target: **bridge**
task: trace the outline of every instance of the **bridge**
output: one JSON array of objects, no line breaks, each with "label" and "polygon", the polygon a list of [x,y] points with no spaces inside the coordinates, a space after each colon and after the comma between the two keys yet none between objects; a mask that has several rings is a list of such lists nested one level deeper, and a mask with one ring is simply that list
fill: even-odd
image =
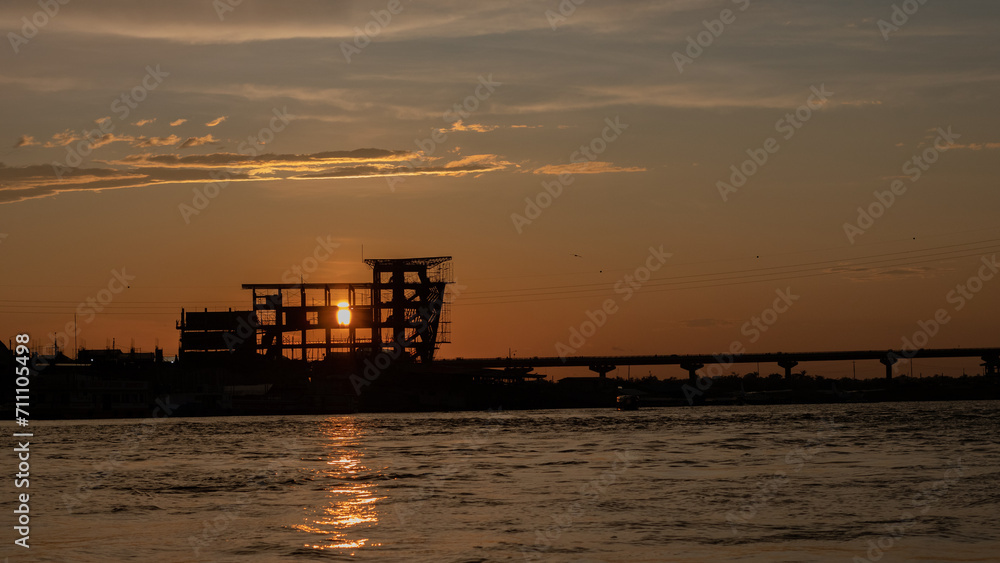
[{"label": "bridge", "polygon": [[677,365],[688,372],[692,383],[698,379],[697,371],[707,365],[721,365],[727,368],[734,364],[759,363],[775,363],[784,369],[786,379],[791,379],[793,368],[801,362],[814,362],[860,360],[877,360],[885,366],[885,378],[891,382],[893,373],[893,366],[900,360],[919,358],[957,358],[978,357],[982,359],[986,375],[997,376],[1000,372],[1000,348],[951,348],[941,349],[838,351],[786,353],[761,353],[673,355],[603,356],[534,357],[460,358],[435,360],[435,364],[468,368],[527,368],[584,366],[604,377],[619,366]]}]

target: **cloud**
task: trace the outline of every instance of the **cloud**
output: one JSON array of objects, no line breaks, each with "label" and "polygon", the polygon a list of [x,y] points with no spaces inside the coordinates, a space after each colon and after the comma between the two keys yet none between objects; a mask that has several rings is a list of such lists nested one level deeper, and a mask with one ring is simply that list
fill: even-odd
[{"label": "cloud", "polygon": [[196,136],[189,137],[180,145],[180,149],[190,148],[210,143],[215,143],[220,142],[210,134],[205,136],[199,137],[194,137]]},{"label": "cloud", "polygon": [[[77,141],[85,141],[91,150],[96,149],[115,142],[133,142],[135,138],[128,135],[119,135],[112,133],[107,133],[97,136],[86,136],[75,133],[67,129],[68,130],[56,134],[48,141],[43,146],[50,148],[64,146],[71,144]],[[90,133],[96,132],[96,129]]]},{"label": "cloud", "polygon": [[142,136],[135,139],[132,146],[139,147],[174,146],[180,142],[181,138],[174,134],[164,137],[148,137]]},{"label": "cloud", "polygon": [[53,135],[51,139],[44,144],[44,146],[50,148],[64,146],[68,145],[82,138],[81,136],[75,133],[71,129],[67,129],[64,131]]},{"label": "cloud", "polygon": [[[226,170],[234,181],[270,181],[286,179],[337,179],[413,175],[459,176],[495,171],[517,166],[497,155],[487,154],[472,155],[441,164],[427,165],[414,153],[406,151],[365,148],[346,151],[330,151],[308,154],[270,154],[253,155],[230,153],[216,153],[200,155],[162,154],[138,154],[111,161],[98,161],[105,167],[62,169],[59,173],[50,165],[11,167],[0,164],[0,204],[57,195],[61,192],[133,188],[168,183],[209,182],[218,181],[218,170]],[[130,140],[137,146],[160,146],[181,140],[176,136],[161,138],[112,136],[106,142]]]},{"label": "cloud", "polygon": [[609,162],[597,161],[582,162],[558,165],[549,165],[543,166],[533,171],[536,174],[540,174],[557,175],[565,173],[572,174],[593,174],[627,172],[643,172],[647,169],[643,167],[618,167]]},{"label": "cloud", "polygon": [[398,163],[414,157],[413,153],[406,151],[394,151],[382,149],[367,148],[347,151],[328,151],[309,154],[279,154],[269,153],[257,155],[230,153],[213,153],[200,155],[154,154],[145,154],[131,155],[119,160],[105,162],[105,164],[120,166],[146,166],[180,168],[251,168],[260,173],[283,171],[301,172],[338,165],[355,165],[359,163]]},{"label": "cloud", "polygon": [[140,127],[144,126],[145,125],[154,123],[156,120],[156,118],[153,118],[149,119],[143,119],[135,122],[134,125]]},{"label": "cloud", "polygon": [[40,144],[34,140],[33,136],[26,135],[22,135],[14,145],[14,148],[18,148],[28,146],[35,146]]},{"label": "cloud", "polygon": [[350,167],[345,167],[292,176],[291,179],[338,179],[372,177],[426,175],[447,176],[461,176],[502,170],[516,165],[503,159],[497,155],[482,154],[469,156],[456,161],[450,162],[442,166],[425,166],[415,165],[412,161],[403,165],[381,164],[362,165]]},{"label": "cloud", "polygon": [[[36,165],[21,167],[8,167],[0,162],[0,204],[53,196],[63,192],[82,191],[99,191],[107,189],[133,188],[166,183],[206,182],[215,181],[208,170],[180,170],[165,168],[140,168],[129,170],[121,170],[105,168],[82,168],[58,174],[51,165]],[[230,174],[233,179],[246,179],[248,175],[237,172]]]},{"label": "cloud", "polygon": [[480,124],[474,124],[464,125],[461,119],[452,124],[451,128],[439,130],[443,132],[476,132],[480,133],[492,131],[500,127],[498,126],[488,126]]},{"label": "cloud", "polygon": [[89,145],[91,149],[96,149],[115,142],[127,142],[131,143],[135,141],[135,137],[127,135],[116,135],[112,133],[108,133],[97,137],[89,138]]},{"label": "cloud", "polygon": [[227,119],[227,116],[222,116],[206,123],[205,126],[210,127],[214,127],[218,125]]},{"label": "cloud", "polygon": [[187,119],[181,118],[176,120],[169,123],[170,126],[173,127],[179,126],[187,121]]}]

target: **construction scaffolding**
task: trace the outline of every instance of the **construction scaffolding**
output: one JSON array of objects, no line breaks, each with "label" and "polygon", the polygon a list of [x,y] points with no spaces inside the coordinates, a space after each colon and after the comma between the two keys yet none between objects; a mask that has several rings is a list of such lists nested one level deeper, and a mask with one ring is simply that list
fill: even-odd
[{"label": "construction scaffolding", "polygon": [[251,291],[252,307],[246,311],[182,313],[177,327],[181,332],[180,356],[190,358],[212,358],[239,351],[274,358],[314,361],[339,358],[356,361],[388,353],[394,361],[431,362],[438,345],[449,341],[450,329],[446,288],[452,281],[451,256],[401,259],[370,259],[365,261],[373,270],[372,283],[285,283],[243,284],[242,288]]},{"label": "construction scaffolding", "polygon": [[453,282],[451,257],[432,257],[404,259],[366,259],[365,263],[373,269],[372,300],[374,349],[382,353],[394,354],[401,348],[410,359],[426,363],[431,362],[438,344],[449,341],[450,327],[446,297],[446,285]]},{"label": "construction scaffolding", "polygon": [[258,322],[255,328],[256,353],[266,356],[315,361],[321,360],[334,353],[346,353],[353,357],[370,352],[372,345],[372,315],[370,295],[372,284],[362,283],[293,283],[289,284],[242,284],[243,289],[252,290],[252,309]]}]

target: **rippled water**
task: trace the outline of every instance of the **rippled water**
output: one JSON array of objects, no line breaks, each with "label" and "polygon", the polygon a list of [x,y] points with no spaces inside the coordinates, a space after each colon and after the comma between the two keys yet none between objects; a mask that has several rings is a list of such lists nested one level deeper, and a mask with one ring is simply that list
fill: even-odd
[{"label": "rippled water", "polygon": [[[31,446],[31,549],[12,547],[13,533],[1,553],[15,561],[264,561],[283,560],[490,561],[995,561],[1000,560],[1000,427],[997,402],[646,409],[634,412],[594,410],[186,419],[38,422]],[[11,524],[15,490],[8,478],[2,508]]]}]

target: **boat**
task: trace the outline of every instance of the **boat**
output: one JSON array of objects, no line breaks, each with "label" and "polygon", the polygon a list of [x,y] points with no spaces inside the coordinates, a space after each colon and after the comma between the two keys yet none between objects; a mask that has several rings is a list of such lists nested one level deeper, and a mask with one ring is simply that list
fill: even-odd
[{"label": "boat", "polygon": [[616,397],[617,410],[622,411],[638,410],[639,406],[639,399],[638,395],[624,394]]}]

